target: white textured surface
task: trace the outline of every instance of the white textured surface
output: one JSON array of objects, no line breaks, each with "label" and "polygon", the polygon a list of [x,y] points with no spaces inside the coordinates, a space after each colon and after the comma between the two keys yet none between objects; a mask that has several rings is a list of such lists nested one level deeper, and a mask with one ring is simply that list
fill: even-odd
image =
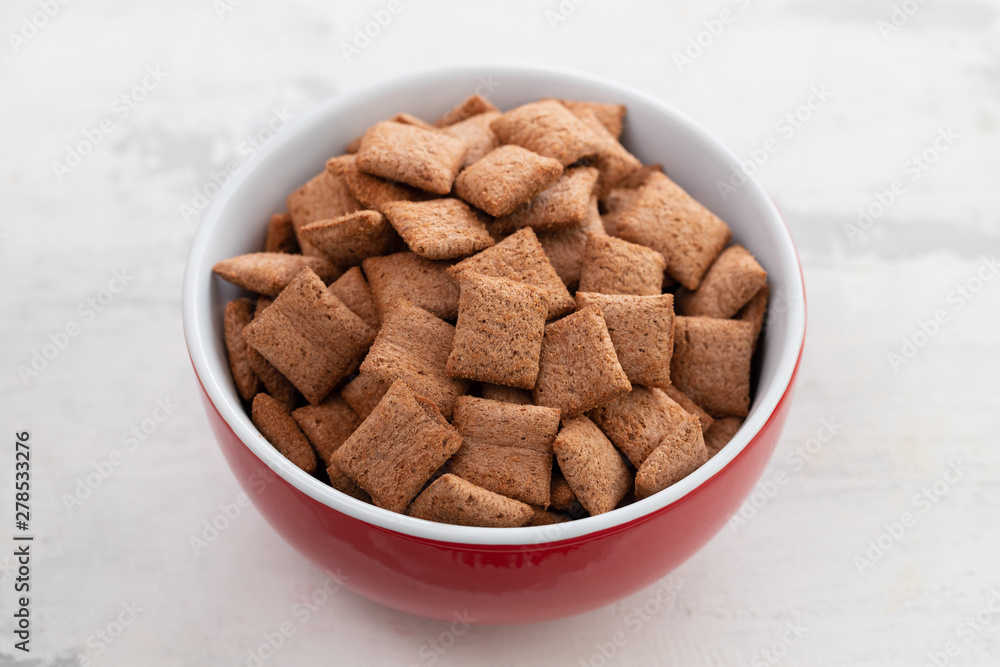
[{"label": "white textured surface", "polygon": [[[545,17],[559,2],[510,2],[496,10],[479,3],[412,2],[349,64],[339,46],[384,3],[243,2],[220,20],[211,2],[135,3],[116,1],[69,3],[15,53],[8,38],[39,5],[17,0],[0,9],[0,128],[0,267],[1,429],[5,441],[0,486],[0,564],[10,566],[12,432],[26,428],[33,433],[34,627],[32,666],[73,665],[81,655],[100,665],[246,665],[247,653],[288,620],[295,632],[265,665],[357,664],[522,665],[603,664],[598,645],[619,640],[609,664],[765,665],[776,641],[783,665],[921,665],[954,641],[953,665],[995,665],[1000,654],[1000,616],[983,611],[1000,587],[1000,454],[998,448],[1000,280],[987,281],[969,301],[952,292],[1000,249],[1000,97],[997,92],[1000,27],[996,2],[928,3],[885,40],[876,23],[892,14],[892,2],[585,2],[552,30]],[[710,128],[740,154],[778,141],[758,175],[785,212],[802,254],[809,298],[809,334],[795,402],[778,452],[763,479],[782,481],[754,517],[723,532],[666,581],[679,591],[645,618],[630,612],[655,598],[654,589],[586,615],[538,626],[470,629],[439,655],[428,642],[449,639],[448,625],[389,611],[343,590],[307,616],[297,607],[325,578],[282,542],[253,509],[246,509],[208,549],[195,556],[187,540],[240,492],[207,430],[180,332],[179,297],[184,254],[197,223],[179,212],[228,160],[246,158],[239,144],[266,126],[277,107],[299,116],[324,98],[374,78],[458,60],[538,62],[575,67],[623,81],[667,100]],[[861,240],[851,244],[842,227],[897,178],[906,190]],[[116,130],[60,182],[51,165],[105,117]],[[82,330],[26,387],[15,370],[71,321]],[[70,514],[61,499],[115,449],[125,450],[122,465]],[[734,19],[694,62],[679,72],[672,55],[727,8]],[[854,559],[907,511],[916,521],[882,558],[860,573]],[[886,358],[940,309],[949,321],[896,372]],[[112,102],[141,81],[147,65],[169,74],[125,119],[116,114]],[[179,406],[147,440],[129,452],[121,434],[151,415],[159,398]],[[916,181],[905,163],[950,125],[959,137]],[[825,86],[833,96],[790,136],[775,125],[807,99],[813,86]],[[77,305],[102,291],[118,268],[135,277],[93,321]],[[99,656],[93,636],[133,600],[144,610]],[[15,664],[11,643],[11,579],[0,584],[0,664]],[[968,468],[933,506],[913,497],[942,477],[956,459]],[[823,419],[836,424],[836,434],[805,461],[794,453],[820,432]],[[807,628],[801,638],[781,647],[788,622]]]}]

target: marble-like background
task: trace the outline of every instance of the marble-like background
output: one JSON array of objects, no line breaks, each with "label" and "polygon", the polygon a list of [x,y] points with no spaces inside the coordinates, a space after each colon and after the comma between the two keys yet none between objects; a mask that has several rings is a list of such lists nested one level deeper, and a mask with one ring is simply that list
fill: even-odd
[{"label": "marble-like background", "polygon": [[[989,262],[1000,249],[1000,8],[996,1],[902,2],[916,12],[885,31],[895,9],[891,0],[712,0],[708,2],[564,1],[565,21],[549,22],[560,1],[487,3],[401,0],[402,12],[350,63],[340,48],[383,2],[226,0],[147,3],[112,0],[48,1],[55,16],[35,18],[47,0],[7,0],[0,11],[0,326],[1,542],[11,534],[12,433],[30,428],[34,447],[34,647],[29,660],[12,650],[10,555],[0,547],[0,665],[239,665],[325,578],[281,541],[252,508],[197,556],[187,541],[239,491],[209,433],[185,350],[179,313],[182,265],[199,216],[181,214],[228,159],[250,159],[240,147],[279,111],[298,116],[332,96],[380,77],[453,62],[510,61],[570,66],[616,79],[664,99],[700,121],[744,157],[775,136],[780,147],[757,171],[789,220],[804,263],[810,309],[808,339],[793,411],[765,481],[782,471],[787,479],[746,524],[727,528],[672,576],[682,591],[633,633],[625,615],[651,598],[653,589],[580,617],[535,626],[470,629],[440,656],[426,647],[447,625],[388,610],[348,592],[338,593],[312,615],[265,665],[507,665],[602,665],[597,646],[625,629],[626,639],[608,665],[921,665],[954,641],[948,665],[995,665],[1000,655],[1000,583],[1000,387],[1000,282]],[[177,406],[152,435],[132,449],[87,500],[68,511],[63,499],[122,443],[122,434],[152,415],[158,400]],[[917,519],[881,558],[859,573],[856,558],[907,510]],[[80,331],[39,374],[24,381],[16,370],[70,323]],[[850,240],[845,227],[898,178],[902,192],[861,237]],[[103,121],[112,131],[69,173],[56,173],[55,163]],[[732,20],[691,63],[678,67],[674,57],[726,10]],[[948,320],[902,365],[888,361],[940,309]],[[830,94],[791,135],[777,126],[819,87]],[[914,500],[955,463],[965,471],[934,504]],[[123,604],[140,607],[134,622],[109,645],[95,635],[118,617]],[[120,100],[142,82],[148,67],[162,71],[133,110]],[[86,301],[100,297],[118,270],[128,284],[97,312]],[[796,456],[827,420],[836,433],[800,463]],[[911,161],[949,130],[953,136],[924,171]],[[959,298],[958,284],[979,290]]]}]

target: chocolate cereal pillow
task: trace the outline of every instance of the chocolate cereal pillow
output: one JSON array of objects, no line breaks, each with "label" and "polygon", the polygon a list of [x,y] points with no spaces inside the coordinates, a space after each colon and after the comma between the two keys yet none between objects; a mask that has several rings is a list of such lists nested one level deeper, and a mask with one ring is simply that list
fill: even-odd
[{"label": "chocolate cereal pillow", "polygon": [[261,251],[222,260],[212,272],[244,290],[220,312],[233,388],[263,438],[291,463],[351,499],[425,521],[496,528],[555,524],[606,513],[675,485],[726,446],[740,428],[753,400],[752,361],[766,320],[769,295],[767,272],[747,247],[732,243],[728,224],[684,191],[659,164],[643,165],[622,140],[628,110],[618,103],[544,98],[505,110],[474,94],[433,120],[402,112],[388,118],[372,118],[367,131],[326,161],[326,167],[288,195],[285,208],[261,219]]}]

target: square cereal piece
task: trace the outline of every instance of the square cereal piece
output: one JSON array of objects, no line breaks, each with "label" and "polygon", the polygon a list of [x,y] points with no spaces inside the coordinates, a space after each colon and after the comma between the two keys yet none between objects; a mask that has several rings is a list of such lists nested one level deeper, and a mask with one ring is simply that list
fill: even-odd
[{"label": "square cereal piece", "polygon": [[634,492],[634,489],[630,489],[626,495],[619,503],[615,508],[618,509],[625,507],[634,503],[637,499]]},{"label": "square cereal piece", "polygon": [[665,175],[659,172],[652,172],[639,190],[639,195],[635,202],[618,217],[616,235],[628,241],[647,246],[661,253],[665,257],[667,274],[689,289],[697,289],[704,274],[732,237],[728,225],[695,200]]},{"label": "square cereal piece", "polygon": [[339,381],[351,373],[374,340],[375,332],[330,292],[316,274],[309,270],[303,270],[262,314],[243,330],[245,340],[287,378],[313,404],[320,404]]},{"label": "square cereal piece", "polygon": [[598,208],[598,199],[596,195],[591,195],[586,217],[580,225],[563,229],[538,233],[537,237],[547,257],[557,274],[570,289],[574,289],[579,282],[584,252],[589,234],[606,235],[605,229]]},{"label": "square cereal piece", "polygon": [[594,163],[600,172],[598,184],[598,193],[602,196],[607,193],[623,179],[642,167],[641,162],[620,144],[617,139],[610,134],[591,110],[584,110],[581,114],[583,120],[601,140],[601,147],[594,159]]},{"label": "square cereal piece", "polygon": [[718,453],[735,435],[741,427],[744,421],[743,419],[734,417],[728,417],[720,419],[714,421],[704,434],[704,438],[709,458]]},{"label": "square cereal piece", "polygon": [[631,383],[655,387],[665,387],[670,385],[670,362],[673,350],[673,331],[674,327],[673,296],[669,294],[651,296],[607,295],[579,291],[576,296],[578,310],[594,305],[601,308],[619,363]]},{"label": "square cereal piece", "polygon": [[341,392],[341,396],[361,419],[365,419],[373,411],[388,389],[390,385],[369,375],[360,374],[344,386]]},{"label": "square cereal piece", "polygon": [[592,167],[576,167],[567,170],[553,183],[528,202],[517,208],[513,213],[496,219],[490,226],[501,232],[513,231],[528,226],[533,227],[537,232],[578,226],[583,223],[588,213],[591,195],[599,174],[598,170]]},{"label": "square cereal piece", "polygon": [[750,365],[755,339],[754,326],[745,322],[702,317],[679,317],[675,318],[674,352],[671,364],[671,377],[673,384],[714,417],[744,417],[748,414],[750,387]]},{"label": "square cereal piece", "polygon": [[518,146],[499,146],[462,171],[455,180],[455,192],[461,199],[494,216],[501,216],[511,213],[520,205],[529,201],[557,179],[562,174],[563,166],[556,160],[544,157]]},{"label": "square cereal piece", "polygon": [[480,383],[481,396],[485,399],[521,405],[534,405],[531,393],[527,391],[513,387],[488,383]]},{"label": "square cereal piece", "polygon": [[336,218],[360,209],[361,205],[351,194],[345,183],[336,175],[325,169],[286,198],[286,207],[297,231],[306,225],[317,220]]},{"label": "square cereal piece", "polygon": [[340,470],[336,463],[331,463],[327,468],[327,473],[331,486],[341,492],[356,499],[369,504],[373,504],[371,496]]},{"label": "square cereal piece", "polygon": [[409,516],[435,522],[469,526],[494,527],[517,527],[525,525],[533,515],[533,510],[529,505],[482,488],[451,474],[445,474],[431,484],[415,499],[406,512]]},{"label": "square cereal piece", "polygon": [[689,414],[660,389],[635,386],[631,392],[591,411],[586,414],[608,437],[637,469],[655,448],[665,444],[677,445],[701,439],[701,429],[697,418]]},{"label": "square cereal piece", "polygon": [[618,360],[600,309],[591,305],[547,326],[541,349],[539,374],[533,393],[536,404],[561,409],[563,418],[572,417],[592,409],[630,391],[631,386]]},{"label": "square cereal piece", "polygon": [[698,289],[678,295],[677,305],[679,314],[690,316],[703,316],[727,319],[736,315],[767,282],[767,274],[749,251],[738,243],[725,249],[707,271]]},{"label": "square cereal piece", "polygon": [[380,326],[380,320],[375,300],[360,268],[355,266],[347,271],[329,286],[328,290],[337,297],[353,312],[376,332]]},{"label": "square cereal piece", "polygon": [[422,257],[433,260],[457,259],[471,255],[493,245],[493,241],[480,214],[458,199],[444,198],[418,202],[393,202],[386,204],[383,210],[389,221],[413,252]]},{"label": "square cereal piece", "polygon": [[333,219],[313,222],[301,229],[300,235],[334,264],[340,266],[351,266],[359,264],[366,258],[383,254],[389,250],[396,236],[391,226],[382,214],[376,211],[362,210]]},{"label": "square cereal piece", "polygon": [[493,122],[492,128],[502,143],[520,146],[540,155],[558,160],[562,165],[567,166],[586,156],[595,155],[601,148],[602,140],[582,121],[558,101],[549,100],[525,104],[509,111]]},{"label": "square cereal piece", "polygon": [[300,247],[290,213],[279,213],[271,216],[268,227],[264,250],[266,252],[275,252],[291,254],[300,254]]},{"label": "square cereal piece", "polygon": [[315,272],[325,283],[339,276],[342,272],[325,258],[290,254],[261,252],[246,254],[220,261],[213,266],[212,272],[227,281],[251,291],[268,296],[277,296],[303,269],[308,268]]},{"label": "square cereal piece", "polygon": [[349,190],[352,196],[364,206],[380,212],[385,204],[394,201],[411,201],[423,198],[422,192],[407,185],[398,183],[361,172],[358,168],[355,155],[345,155],[330,159],[326,165],[328,171],[338,176]]},{"label": "square cereal piece", "polygon": [[464,394],[468,385],[468,381],[450,377],[445,370],[455,331],[453,326],[407,301],[401,301],[383,317],[382,326],[367,356],[361,365],[361,375],[369,375],[388,384],[400,379],[405,381],[415,392],[433,401],[448,420],[452,416],[456,398]]},{"label": "square cereal piece", "polygon": [[444,114],[432,124],[436,127],[442,128],[454,125],[473,117],[490,113],[497,113],[499,116],[499,109],[485,97],[480,94],[476,93],[467,98]]},{"label": "square cereal piece", "polygon": [[555,510],[567,512],[576,512],[582,507],[563,475],[554,465],[553,468],[553,474],[550,486],[550,502],[549,506]]},{"label": "square cereal piece", "polygon": [[309,442],[292,417],[287,406],[267,394],[260,393],[255,396],[252,403],[251,416],[254,424],[269,443],[292,463],[310,475],[316,470],[317,462],[314,452]]},{"label": "square cereal piece", "polygon": [[229,365],[234,383],[240,396],[246,401],[252,401],[254,397],[260,390],[261,384],[260,380],[250,365],[247,354],[247,346],[242,336],[242,329],[253,320],[253,302],[248,298],[240,298],[227,303],[224,316],[224,337]]},{"label": "square cereal piece", "polygon": [[447,271],[453,276],[458,277],[464,272],[468,271],[507,279],[537,287],[546,292],[548,311],[547,318],[551,319],[570,311],[573,307],[574,303],[565,285],[549,262],[537,237],[531,228],[524,228],[485,250],[456,264]]},{"label": "square cereal piece", "polygon": [[366,259],[362,265],[382,320],[388,312],[398,301],[405,300],[444,319],[452,320],[458,315],[459,287],[449,272],[450,265],[420,257],[411,252],[401,252],[390,255]]},{"label": "square cereal piece", "polygon": [[606,103],[561,99],[557,101],[567,108],[579,118],[584,119],[587,111],[592,112],[600,123],[615,140],[620,138],[623,128],[626,111],[626,106],[621,104]]},{"label": "square cereal piece", "polygon": [[362,172],[397,181],[437,194],[448,194],[463,162],[466,147],[462,141],[445,133],[402,123],[382,121],[369,128],[362,137],[361,147],[356,156],[356,165]]},{"label": "square cereal piece", "polygon": [[767,312],[770,290],[769,285],[765,284],[738,313],[735,319],[749,323],[754,328],[754,346],[759,338],[761,332],[764,328]]},{"label": "square cereal piece", "polygon": [[617,227],[618,221],[622,213],[630,207],[634,202],[638,200],[639,194],[638,189],[614,188],[605,196],[601,199],[601,203],[605,212],[602,216],[602,220],[607,233],[613,236],[617,236]]},{"label": "square cereal piece", "polygon": [[539,368],[538,364],[547,313],[546,293],[539,288],[502,278],[487,276],[468,271],[459,276],[460,292],[459,308],[454,340],[446,368],[448,375],[528,389],[534,387]]},{"label": "square cereal piece", "polygon": [[691,418],[694,425],[691,438],[665,442],[655,449],[638,468],[635,478],[635,493],[637,501],[646,498],[676,483],[696,470],[709,459],[708,451],[696,419]]},{"label": "square cereal piece", "polygon": [[427,129],[434,129],[434,126],[419,118],[411,114],[404,112],[398,113],[389,120],[392,122],[415,126]]},{"label": "square cereal piece", "polygon": [[492,122],[502,114],[498,112],[485,112],[458,122],[443,129],[444,132],[464,142],[466,146],[466,151],[462,164],[463,168],[473,164],[490,152],[499,147],[499,141],[491,127]]},{"label": "square cereal piece", "polygon": [[545,509],[541,507],[532,507],[532,516],[525,525],[528,526],[539,526],[550,525],[567,522],[569,519],[562,515]]},{"label": "square cereal piece", "polygon": [[707,434],[709,427],[716,421],[706,412],[686,395],[678,389],[672,384],[662,387],[665,393],[688,413],[698,418],[703,434],[705,434],[707,442]]},{"label": "square cereal piece", "polygon": [[353,195],[345,182],[337,175],[325,170],[286,197],[286,207],[291,218],[294,231],[304,254],[313,255],[318,254],[310,245],[299,237],[300,230],[306,225],[317,220],[336,218],[360,209],[361,205]]},{"label": "square cereal piece", "polygon": [[624,189],[631,189],[636,190],[642,186],[646,181],[651,173],[656,172],[663,172],[662,164],[656,163],[654,164],[644,165],[629,174],[615,185],[615,190]]},{"label": "square cereal piece", "polygon": [[659,295],[662,291],[665,262],[663,256],[658,252],[649,248],[607,235],[592,234],[588,237],[584,252],[579,287],[580,291],[610,294]]},{"label": "square cereal piece", "polygon": [[292,411],[291,415],[314,448],[326,467],[330,466],[334,452],[341,446],[360,424],[361,420],[345,401],[339,396],[334,395],[319,405],[305,406]]},{"label": "square cereal piece", "polygon": [[461,445],[461,437],[442,415],[433,402],[417,394],[402,380],[393,383],[376,408],[334,454],[333,461],[340,470],[370,495],[375,505],[396,512],[403,512],[424,485]]},{"label": "square cereal piece", "polygon": [[[248,344],[246,348],[248,363],[262,383],[267,393],[293,410],[300,401],[300,393],[290,381],[283,375],[258,352]],[[262,296],[257,302],[253,317],[256,320],[272,303],[271,299]]]},{"label": "square cereal piece", "polygon": [[615,508],[631,489],[633,482],[632,474],[610,441],[590,419],[580,416],[563,421],[563,426],[554,442],[553,447],[561,471],[574,494],[582,506],[592,516],[608,512]]},{"label": "square cereal piece", "polygon": [[452,459],[450,472],[455,475],[493,492],[531,504],[548,506],[552,471],[552,444],[559,430],[560,420],[559,410],[530,405],[517,405],[466,396],[458,398],[452,423],[463,438],[463,444]]}]

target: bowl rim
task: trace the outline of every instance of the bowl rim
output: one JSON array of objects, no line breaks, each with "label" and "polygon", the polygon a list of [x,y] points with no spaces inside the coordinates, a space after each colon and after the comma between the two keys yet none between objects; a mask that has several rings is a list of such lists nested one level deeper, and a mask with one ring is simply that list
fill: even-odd
[{"label": "bowl rim", "polygon": [[[485,528],[436,523],[399,514],[359,501],[338,491],[295,466],[263,438],[239,403],[229,399],[218,378],[213,376],[208,365],[209,347],[206,340],[210,327],[204,314],[212,312],[205,287],[206,255],[214,227],[241,182],[267,162],[260,159],[232,179],[207,209],[193,240],[185,268],[182,297],[183,330],[190,358],[200,384],[221,418],[251,452],[288,484],[325,506],[376,527],[418,539],[457,545],[488,545],[529,546],[579,540],[639,522],[688,497],[729,465],[767,424],[790,387],[805,343],[805,291],[801,265],[790,231],[777,207],[753,175],[742,186],[763,210],[777,231],[780,242],[779,255],[789,274],[798,277],[788,295],[789,342],[779,352],[774,379],[765,392],[757,394],[755,410],[728,445],[691,475],[655,495],[604,514],[554,525],[510,528]],[[739,169],[739,160],[721,141],[681,111],[647,93],[597,75],[559,67],[517,64],[478,63],[431,68],[387,78],[339,94],[298,119],[261,152],[267,153],[296,136],[311,131],[340,110],[366,98],[376,98],[405,82],[420,78],[432,85],[435,79],[494,73],[512,79],[520,75],[545,75],[573,80],[640,100],[671,118]]]}]

